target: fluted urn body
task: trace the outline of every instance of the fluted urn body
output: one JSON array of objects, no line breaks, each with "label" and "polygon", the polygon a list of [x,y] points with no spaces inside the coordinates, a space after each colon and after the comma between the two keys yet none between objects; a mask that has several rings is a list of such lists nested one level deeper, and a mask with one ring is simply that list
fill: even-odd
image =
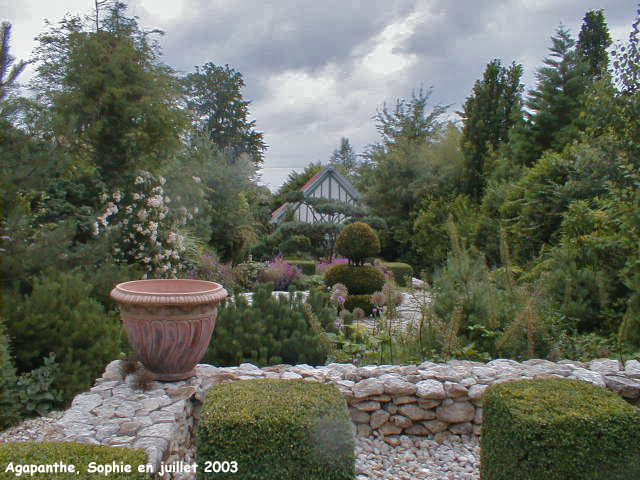
[{"label": "fluted urn body", "polygon": [[144,366],[156,380],[173,381],[185,379],[195,375],[194,368],[204,355],[209,344],[216,323],[218,304],[228,295],[226,290],[217,283],[199,280],[177,279],[155,279],[125,282],[116,285],[109,295],[119,304],[122,321],[130,343]]}]

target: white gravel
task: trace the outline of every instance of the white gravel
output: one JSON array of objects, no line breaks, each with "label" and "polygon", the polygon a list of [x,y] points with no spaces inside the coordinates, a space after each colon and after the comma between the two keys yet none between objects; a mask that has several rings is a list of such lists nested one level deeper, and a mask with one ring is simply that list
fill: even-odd
[{"label": "white gravel", "polygon": [[356,441],[356,466],[357,480],[385,479],[430,480],[479,480],[480,450],[477,438],[469,436],[452,436],[441,443],[424,437],[410,436],[396,437],[400,444],[394,447],[379,439],[358,437]]},{"label": "white gravel", "polygon": [[[393,443],[398,443],[398,446],[391,446],[382,439],[367,437],[356,437],[356,480],[386,479],[390,480],[479,480],[479,443],[477,437],[451,435],[441,443],[433,439],[415,436],[393,436]],[[0,433],[0,443],[9,442],[59,440],[51,425],[61,417],[64,412],[52,412],[48,416],[31,419]]]},{"label": "white gravel", "polygon": [[64,411],[52,411],[47,415],[42,417],[38,417],[26,420],[6,430],[0,432],[0,443],[15,442],[38,442],[55,440],[59,439],[53,428],[53,424],[63,416]]}]

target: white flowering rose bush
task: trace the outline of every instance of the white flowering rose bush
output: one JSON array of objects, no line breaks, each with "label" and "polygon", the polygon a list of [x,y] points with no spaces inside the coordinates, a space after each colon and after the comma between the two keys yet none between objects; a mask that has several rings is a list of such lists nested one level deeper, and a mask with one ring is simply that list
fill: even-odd
[{"label": "white flowering rose bush", "polygon": [[102,200],[106,206],[93,225],[93,233],[96,237],[108,229],[119,229],[118,241],[113,246],[113,256],[119,262],[140,264],[146,271],[144,278],[174,278],[188,268],[185,262],[186,238],[183,232],[187,222],[193,218],[193,214],[184,206],[171,208],[171,198],[164,192],[165,178],[143,171],[136,177],[130,192],[115,191],[111,195],[103,194]]}]

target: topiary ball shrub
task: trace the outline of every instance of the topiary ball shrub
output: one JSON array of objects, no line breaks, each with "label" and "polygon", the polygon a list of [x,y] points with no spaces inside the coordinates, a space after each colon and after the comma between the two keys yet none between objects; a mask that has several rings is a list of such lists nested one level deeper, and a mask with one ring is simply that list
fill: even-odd
[{"label": "topiary ball shrub", "polygon": [[210,389],[202,409],[197,435],[197,453],[199,459],[227,459],[237,462],[237,473],[208,473],[198,470],[198,478],[274,480],[286,479],[325,480],[346,480],[355,478],[354,440],[351,423],[344,397],[334,385],[300,380],[260,379],[221,383]]},{"label": "topiary ball shrub", "polygon": [[[40,480],[81,480],[99,478],[107,478],[111,480],[146,480],[150,479],[150,474],[146,472],[147,456],[144,450],[119,447],[112,447],[66,442],[19,442],[0,444],[0,473],[0,478],[34,478]],[[131,465],[131,473],[111,471],[106,477],[104,472],[96,471],[96,466],[113,466],[114,462],[116,466],[125,465]],[[17,476],[17,469],[21,466],[30,466],[43,468],[49,465],[51,470],[58,463],[58,471],[32,473],[24,472]],[[67,466],[66,472],[61,470],[61,463]],[[70,464],[76,468],[74,472],[69,471]],[[144,466],[143,472],[138,472],[138,466]]]},{"label": "topiary ball shrub", "polygon": [[627,403],[614,393],[587,382],[576,380],[550,378],[544,379],[515,381],[493,385],[484,394],[483,427],[481,441],[481,478],[485,480],[627,480],[640,478],[640,410]]},{"label": "topiary ball shrub", "polygon": [[361,308],[367,316],[372,315],[374,306],[371,302],[371,294],[364,294],[362,295],[348,295],[346,301],[343,306],[347,310],[352,312],[356,308]]},{"label": "topiary ball shrub", "polygon": [[382,289],[385,282],[384,274],[378,269],[372,266],[336,265],[328,270],[325,275],[325,283],[329,288],[338,283],[342,283],[347,287],[349,294],[356,295],[371,294]]},{"label": "topiary ball shrub", "polygon": [[377,234],[369,225],[363,222],[355,222],[344,227],[336,240],[336,250],[342,255],[350,260],[353,264],[362,265],[366,259],[377,255],[380,251],[380,242]]}]

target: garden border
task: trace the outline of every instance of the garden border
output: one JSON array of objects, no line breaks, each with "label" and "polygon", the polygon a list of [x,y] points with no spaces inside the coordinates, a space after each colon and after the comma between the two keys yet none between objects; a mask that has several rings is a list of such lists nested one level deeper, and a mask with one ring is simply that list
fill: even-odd
[{"label": "garden border", "polygon": [[[511,360],[500,359],[485,363],[452,360],[446,364],[426,362],[419,365],[403,366],[388,365],[359,367],[349,364],[332,364],[320,367],[282,365],[260,368],[250,364],[243,364],[237,367],[217,367],[201,364],[196,367],[197,376],[178,382],[153,382],[147,391],[136,390],[133,375],[122,378],[119,359],[110,363],[102,376],[89,391],[76,396],[71,406],[56,423],[48,440],[58,440],[146,449],[150,464],[157,469],[161,462],[167,464],[181,461],[192,464],[195,433],[203,401],[209,388],[219,382],[261,378],[303,378],[304,380],[335,383],[346,398],[357,435],[381,437],[390,445],[398,445],[400,434],[434,436],[436,441],[444,441],[451,435],[480,435],[482,423],[482,397],[485,389],[492,384],[516,379],[553,377],[572,378],[587,381],[611,389],[633,404],[640,407],[640,362],[633,360],[627,362],[623,371],[618,360],[602,359],[589,362],[530,360],[521,363]],[[178,473],[156,478],[176,479],[191,478]]]}]

